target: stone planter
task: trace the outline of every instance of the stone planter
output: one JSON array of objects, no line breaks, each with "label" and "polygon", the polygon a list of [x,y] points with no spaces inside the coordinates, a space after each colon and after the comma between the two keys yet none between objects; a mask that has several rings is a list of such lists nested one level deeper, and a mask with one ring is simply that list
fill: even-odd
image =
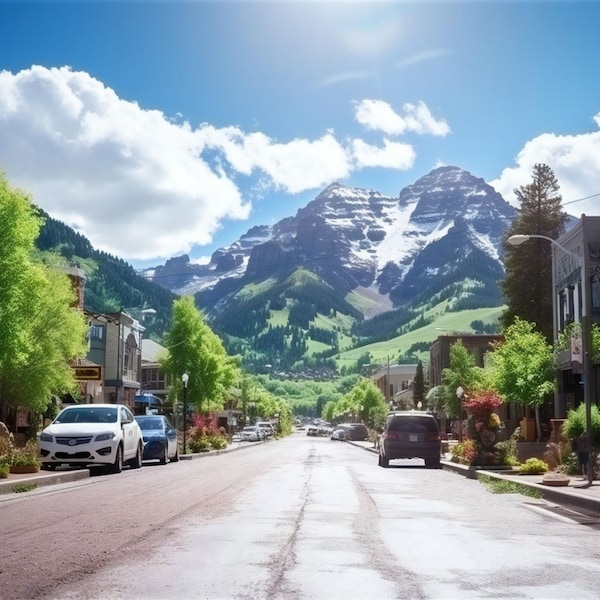
[{"label": "stone planter", "polygon": [[551,486],[555,487],[568,486],[570,482],[570,477],[562,475],[564,476],[548,474],[542,477],[542,483],[544,485]]},{"label": "stone planter", "polygon": [[40,465],[10,465],[10,473],[15,474],[20,474],[35,473],[40,470]]}]

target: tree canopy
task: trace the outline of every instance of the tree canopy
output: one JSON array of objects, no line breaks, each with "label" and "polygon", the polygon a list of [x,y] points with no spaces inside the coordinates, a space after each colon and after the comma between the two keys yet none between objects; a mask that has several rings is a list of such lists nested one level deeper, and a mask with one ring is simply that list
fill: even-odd
[{"label": "tree canopy", "polygon": [[183,388],[182,377],[185,372],[189,377],[187,386],[188,402],[200,412],[206,412],[219,409],[223,407],[230,393],[230,389],[240,374],[235,359],[227,354],[220,339],[205,322],[192,297],[186,296],[174,301],[172,325],[165,337],[165,345],[168,352],[159,358],[159,363],[172,384],[174,395],[181,397]]},{"label": "tree canopy", "polygon": [[546,396],[555,390],[555,371],[553,347],[547,343],[543,335],[535,329],[534,325],[517,317],[514,323],[505,330],[503,342],[496,345],[494,351],[489,356],[492,369],[492,378],[495,389],[508,401],[519,403],[534,407],[542,404]]},{"label": "tree canopy", "polygon": [[5,419],[7,409],[20,407],[38,413],[43,412],[51,401],[52,396],[75,391],[76,383],[69,361],[86,355],[86,322],[83,314],[74,306],[76,295],[68,277],[62,273],[44,266],[33,259],[34,247],[42,222],[30,200],[25,194],[10,187],[4,176],[0,174],[0,295],[0,419]]}]

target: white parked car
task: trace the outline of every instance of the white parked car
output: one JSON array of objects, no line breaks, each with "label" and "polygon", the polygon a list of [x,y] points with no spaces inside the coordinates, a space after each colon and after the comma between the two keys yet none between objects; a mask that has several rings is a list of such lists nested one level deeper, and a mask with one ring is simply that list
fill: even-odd
[{"label": "white parked car", "polygon": [[253,425],[254,426],[246,426],[242,429],[241,434],[245,442],[246,441],[261,441],[264,437],[263,433],[257,426]]},{"label": "white parked car", "polygon": [[65,407],[58,415],[40,434],[39,442],[42,467],[51,470],[60,465],[81,466],[110,465],[112,472],[120,472],[125,462],[132,468],[139,468],[142,464],[143,443],[142,432],[132,412],[125,405],[109,404],[82,404]]},{"label": "white parked car", "polygon": [[265,438],[269,438],[274,436],[275,432],[274,428],[271,422],[265,421],[261,421],[263,422],[257,422],[257,427],[259,427],[263,432]]}]

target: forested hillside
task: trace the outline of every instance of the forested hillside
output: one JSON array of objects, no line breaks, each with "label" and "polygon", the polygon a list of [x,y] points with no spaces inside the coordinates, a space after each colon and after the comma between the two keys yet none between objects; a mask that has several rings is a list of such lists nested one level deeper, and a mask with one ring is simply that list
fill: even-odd
[{"label": "forested hillside", "polygon": [[157,312],[153,317],[145,320],[146,336],[159,340],[171,321],[171,307],[176,294],[138,275],[132,266],[120,259],[106,253],[94,249],[86,238],[63,223],[52,218],[39,209],[39,215],[45,220],[36,243],[38,249],[46,254],[44,260],[50,263],[76,266],[83,269],[87,276],[85,287],[84,305],[86,310],[93,312],[115,312],[121,309],[132,309],[152,308]]}]

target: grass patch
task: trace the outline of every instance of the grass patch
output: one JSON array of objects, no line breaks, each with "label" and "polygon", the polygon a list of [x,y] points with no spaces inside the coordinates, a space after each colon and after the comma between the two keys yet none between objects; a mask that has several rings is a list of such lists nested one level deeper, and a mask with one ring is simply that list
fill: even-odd
[{"label": "grass patch", "polygon": [[18,493],[22,493],[31,491],[37,488],[37,484],[35,483],[24,483],[20,484],[17,484],[13,486],[13,492]]},{"label": "grass patch", "polygon": [[542,492],[537,489],[511,481],[499,479],[485,475],[479,475],[478,480],[486,486],[490,492],[497,494],[503,494],[518,493],[530,497],[540,499],[542,496]]}]

